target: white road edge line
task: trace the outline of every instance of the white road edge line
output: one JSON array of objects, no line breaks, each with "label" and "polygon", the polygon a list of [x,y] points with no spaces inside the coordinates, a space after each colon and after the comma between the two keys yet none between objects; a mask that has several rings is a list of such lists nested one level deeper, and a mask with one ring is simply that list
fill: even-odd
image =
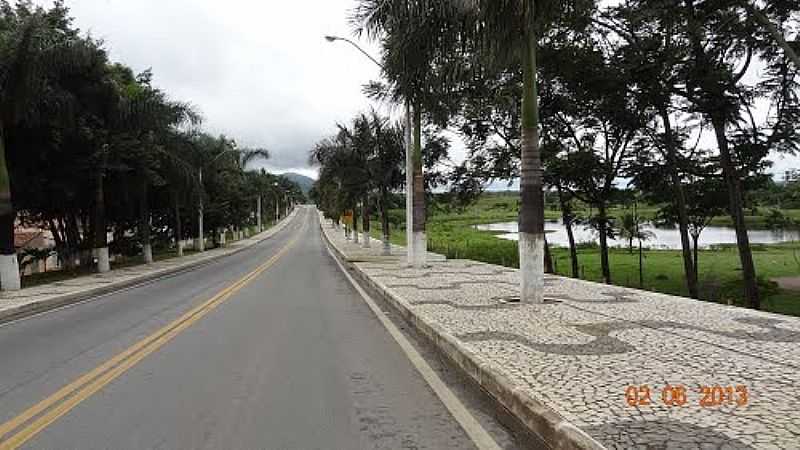
[{"label": "white road edge line", "polygon": [[363,290],[333,253],[327,243],[325,245],[327,250],[351,284],[361,296],[372,311],[394,339],[423,378],[477,447],[481,450],[497,450],[502,449],[494,439],[468,410],[460,400],[442,380],[402,333],[378,306],[368,293]]}]

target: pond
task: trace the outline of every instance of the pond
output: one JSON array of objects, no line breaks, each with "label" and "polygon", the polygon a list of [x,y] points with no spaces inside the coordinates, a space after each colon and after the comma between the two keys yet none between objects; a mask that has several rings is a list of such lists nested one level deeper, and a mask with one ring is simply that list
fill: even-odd
[{"label": "pond", "polygon": [[[644,229],[654,233],[655,237],[642,243],[646,247],[662,249],[681,249],[680,235],[677,228],[657,228],[647,224]],[[731,227],[715,226],[708,226],[700,235],[699,248],[707,248],[713,245],[724,244],[735,244],[736,240],[735,230]],[[792,241],[800,241],[800,230],[773,231],[769,230],[749,230],[748,235],[752,244],[769,244]],[[500,223],[478,225],[474,226],[480,230],[497,232],[500,238],[518,241],[518,222],[504,222]],[[546,222],[545,227],[548,244],[569,247],[566,229],[560,220]],[[573,232],[576,243],[589,242],[598,242],[597,232],[582,225],[573,226]],[[625,247],[629,244],[623,239],[609,240],[609,246]],[[638,245],[636,240],[633,245]]]}]

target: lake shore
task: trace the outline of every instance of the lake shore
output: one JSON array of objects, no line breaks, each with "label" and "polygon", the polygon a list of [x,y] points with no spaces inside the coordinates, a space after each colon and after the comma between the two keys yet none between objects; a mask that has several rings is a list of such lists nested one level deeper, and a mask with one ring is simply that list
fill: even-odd
[{"label": "lake shore", "polygon": [[[436,211],[430,215],[427,225],[429,250],[453,258],[469,259],[511,267],[518,267],[518,251],[516,242],[498,237],[497,232],[478,230],[476,225],[515,221],[514,198],[510,196],[491,195],[482,197],[477,204],[462,212],[450,212]],[[609,254],[611,267],[612,283],[616,285],[639,288],[657,292],[686,296],[681,250],[648,249],[644,251],[642,284],[639,283],[638,251],[631,252],[626,248],[611,248]],[[752,246],[754,260],[761,287],[765,310],[785,314],[800,316],[800,291],[784,289],[770,279],[780,277],[790,277],[800,275],[800,265],[795,258],[800,258],[800,240],[773,244],[756,244]],[[699,278],[701,299],[721,303],[743,305],[738,253],[735,245],[715,245],[714,247],[699,250]],[[578,246],[579,278],[592,281],[601,281],[600,254],[596,244],[584,243]],[[552,245],[551,249],[555,273],[572,277],[568,248]],[[393,243],[404,245],[406,236],[401,222],[392,229],[391,238]],[[547,220],[558,220],[561,212],[547,209]],[[381,236],[380,224],[373,221],[373,236]],[[404,217],[402,210],[395,210],[393,216]]]}]

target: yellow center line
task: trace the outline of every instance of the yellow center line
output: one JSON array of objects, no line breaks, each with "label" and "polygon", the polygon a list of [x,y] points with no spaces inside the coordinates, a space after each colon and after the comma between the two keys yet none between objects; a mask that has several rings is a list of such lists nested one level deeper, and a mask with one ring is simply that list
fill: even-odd
[{"label": "yellow center line", "polygon": [[277,262],[299,238],[295,237],[277,253],[264,263],[203,303],[195,307],[175,320],[60,389],[51,395],[0,426],[0,438],[43,413],[48,411],[0,444],[0,450],[9,450],[16,449],[51,424],[125,372],[151,353],[156,351],[187,328],[201,319]]}]

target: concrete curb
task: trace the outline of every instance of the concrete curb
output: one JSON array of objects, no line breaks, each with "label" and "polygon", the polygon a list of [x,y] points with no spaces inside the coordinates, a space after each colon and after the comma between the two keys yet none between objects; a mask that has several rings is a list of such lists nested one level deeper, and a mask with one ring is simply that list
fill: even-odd
[{"label": "concrete curb", "polygon": [[258,239],[247,245],[232,249],[227,252],[216,255],[197,261],[187,262],[178,266],[163,269],[122,281],[114,282],[103,286],[72,293],[55,296],[38,302],[34,302],[0,311],[0,324],[30,316],[118,291],[149,283],[156,280],[177,275],[194,270],[250,248],[270,238],[283,229],[296,216],[297,208],[291,214],[283,219],[275,226],[262,232],[262,236],[256,235],[248,239]]},{"label": "concrete curb", "polygon": [[605,450],[604,446],[580,429],[565,419],[556,411],[524,393],[504,376],[485,363],[481,363],[479,358],[469,350],[459,341],[437,324],[427,322],[392,294],[381,287],[347,258],[328,237],[320,220],[322,235],[333,254],[371,296],[383,300],[402,316],[406,322],[433,344],[437,350],[448,358],[469,377],[471,378],[497,402],[499,406],[509,411],[531,432],[538,436],[554,450]]}]

